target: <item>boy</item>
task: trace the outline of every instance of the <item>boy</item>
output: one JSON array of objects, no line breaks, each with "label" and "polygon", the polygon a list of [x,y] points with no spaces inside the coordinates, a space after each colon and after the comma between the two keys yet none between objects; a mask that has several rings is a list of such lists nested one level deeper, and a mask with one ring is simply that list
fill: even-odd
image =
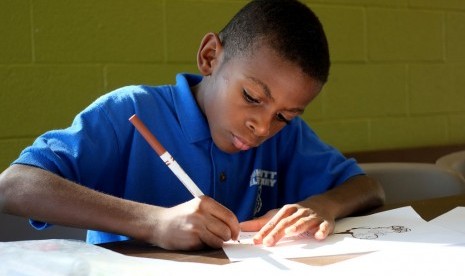
[{"label": "boy", "polygon": [[[69,128],[47,132],[35,140],[0,177],[0,195],[5,198],[4,212],[31,218],[32,226],[41,229],[53,224],[58,224],[89,229],[87,242],[100,243],[135,238],[166,249],[196,250],[205,246],[219,248],[226,240],[237,239],[240,231],[259,231],[254,241],[272,247],[284,236],[306,232],[321,240],[333,232],[335,220],[361,210],[383,204],[384,194],[379,185],[365,175],[353,160],[344,158],[337,150],[323,143],[299,116],[320,91],[327,78],[330,64],[327,43],[322,27],[316,16],[304,5],[296,1],[286,0],[277,1],[257,0],[246,5],[219,34],[209,33],[203,38],[197,56],[197,65],[202,76],[178,74],[176,85],[155,87],[139,86],[124,87],[101,97],[79,114]],[[194,199],[127,120],[136,113],[206,195]]]}]

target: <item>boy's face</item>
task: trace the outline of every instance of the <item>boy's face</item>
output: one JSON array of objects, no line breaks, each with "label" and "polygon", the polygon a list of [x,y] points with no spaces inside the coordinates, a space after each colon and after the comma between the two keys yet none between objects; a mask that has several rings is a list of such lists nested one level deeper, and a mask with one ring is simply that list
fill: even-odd
[{"label": "boy's face", "polygon": [[265,46],[256,49],[252,55],[245,57],[234,57],[224,63],[222,56],[222,51],[216,51],[217,59],[213,62],[211,74],[205,77],[197,91],[197,97],[199,104],[207,118],[213,139],[218,148],[227,153],[232,153],[256,147],[285,127],[287,123],[297,116],[303,113],[305,108],[321,89],[321,83],[303,73],[298,66],[282,58],[269,48]]}]

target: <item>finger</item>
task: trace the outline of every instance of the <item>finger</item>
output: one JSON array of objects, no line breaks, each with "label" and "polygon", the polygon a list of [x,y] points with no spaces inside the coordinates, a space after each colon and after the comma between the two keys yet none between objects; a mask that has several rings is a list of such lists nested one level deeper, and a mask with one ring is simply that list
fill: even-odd
[{"label": "finger", "polygon": [[330,223],[326,221],[325,221],[320,224],[319,228],[314,235],[315,239],[319,240],[323,240],[324,239],[329,235],[332,230],[331,231]]},{"label": "finger", "polygon": [[297,212],[296,212],[290,216],[281,220],[265,237],[263,237],[262,243],[266,246],[273,246],[277,244],[283,237],[287,236],[287,232],[286,234],[287,229],[292,228],[295,223],[300,220],[305,213],[306,213],[305,210],[297,210]]},{"label": "finger", "polygon": [[285,236],[285,228],[277,226],[275,228],[270,231],[267,235],[262,238],[262,244],[266,246],[274,246],[279,240]]},{"label": "finger", "polygon": [[265,225],[268,220],[269,219],[261,217],[255,219],[242,222],[240,224],[241,231],[246,232],[253,232],[258,231]]},{"label": "finger", "polygon": [[219,238],[223,241],[227,241],[231,239],[232,239],[232,235],[231,230],[228,225],[227,225],[222,221],[218,219],[215,217],[210,217],[206,222],[206,230],[208,231]]},{"label": "finger", "polygon": [[224,243],[225,240],[219,237],[218,236],[207,229],[206,229],[200,233],[199,236],[202,242],[209,247],[217,249],[222,247]]},{"label": "finger", "polygon": [[286,228],[286,235],[290,236],[297,235],[302,234],[300,233],[308,232],[312,234],[312,235],[317,231],[319,226],[324,220],[324,219],[318,216],[314,216],[308,217],[302,217],[297,220],[294,224]]},{"label": "finger", "polygon": [[258,231],[278,212],[278,209],[272,209],[267,212],[267,213],[260,217],[240,223],[241,227],[241,230],[245,232]]},{"label": "finger", "polygon": [[287,205],[283,207],[266,223],[265,222],[259,232],[262,234],[266,235],[267,234],[275,228],[283,219],[288,217],[294,213],[298,210],[297,207]]},{"label": "finger", "polygon": [[273,217],[267,225],[265,225],[259,233],[259,238],[264,245],[269,246],[273,246],[282,238],[286,235],[286,230],[290,225],[294,224],[297,220],[303,216],[308,216],[308,210],[304,209],[300,209],[292,207],[287,207],[280,210],[275,217]]},{"label": "finger", "polygon": [[218,225],[214,225],[211,227],[214,234],[218,234],[218,237],[224,238],[225,242],[230,239],[237,240],[240,232],[240,227],[239,222],[237,218],[234,213],[210,197],[202,196],[202,207],[210,213],[212,217],[214,217],[219,220],[219,222],[225,225],[229,228],[229,231],[223,232],[222,234],[219,234],[224,228],[222,228]]},{"label": "finger", "polygon": [[[262,244],[264,239],[269,236],[272,231],[276,228],[277,223],[273,222],[277,220],[273,219],[269,221],[269,222],[262,226],[262,227],[259,231],[253,238],[254,245],[255,244]],[[270,236],[268,239],[268,243],[273,243],[274,239],[274,236]]]}]

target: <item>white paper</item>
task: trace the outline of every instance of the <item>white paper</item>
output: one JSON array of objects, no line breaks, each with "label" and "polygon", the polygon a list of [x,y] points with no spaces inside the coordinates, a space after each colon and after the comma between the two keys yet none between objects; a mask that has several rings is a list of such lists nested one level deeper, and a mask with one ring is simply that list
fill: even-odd
[{"label": "white paper", "polygon": [[302,272],[313,272],[318,271],[320,267],[314,267],[293,261],[270,256],[250,259],[244,262],[219,265],[165,260],[127,256],[95,245],[88,244],[82,241],[52,239],[50,240],[38,240],[11,242],[0,242],[0,275],[42,276],[65,275],[87,276],[98,275],[209,275],[219,276],[232,275],[236,276],[245,271],[252,272],[258,271],[282,275],[302,275]]},{"label": "white paper", "polygon": [[365,216],[344,218],[337,222],[334,233],[321,242],[309,237],[285,238],[272,248],[261,245],[254,245],[251,239],[254,233],[241,233],[240,242],[226,242],[223,248],[230,261],[240,261],[245,259],[270,255],[277,256],[281,258],[295,258],[336,255],[369,252],[385,249],[407,246],[413,243],[425,243],[443,245],[465,243],[465,235],[426,222],[409,206]]},{"label": "white paper", "polygon": [[384,250],[366,254],[330,265],[324,267],[323,272],[327,275],[355,275],[359,276],[378,275],[423,275],[427,276],[450,275],[465,275],[465,267],[463,264],[463,259],[465,255],[465,245],[449,246],[440,246],[432,244],[423,244],[421,245],[414,245],[406,247],[401,250],[396,249]]},{"label": "white paper", "polygon": [[227,275],[234,275],[236,276],[242,273],[247,272],[247,274],[251,274],[251,272],[270,273],[283,273],[287,274],[291,273],[297,275],[303,275],[302,272],[321,272],[321,267],[317,266],[313,266],[273,256],[263,256],[265,257],[251,258],[244,261],[231,263],[226,265],[221,266],[219,272],[220,270],[223,274],[225,271]]},{"label": "white paper", "polygon": [[449,229],[463,233],[465,233],[465,207],[456,207],[448,212],[435,218],[435,219],[430,220],[429,223],[444,227],[445,228]]},{"label": "white paper", "polygon": [[[465,253],[465,234],[450,229],[462,230],[463,208],[455,209],[432,221],[426,223],[410,206],[367,216],[347,218],[337,221],[335,233],[323,241],[317,241],[309,237],[287,238],[274,247],[253,246],[250,234],[242,233],[241,243],[231,242],[225,245],[224,249],[228,257],[233,261],[242,261],[224,265],[217,265],[133,257],[128,256],[97,246],[74,240],[41,240],[10,242],[0,242],[0,275],[150,275],[179,275],[188,272],[194,275],[237,275],[244,271],[261,273],[265,272],[289,275],[302,275],[309,272],[328,273],[332,275],[339,273],[358,275],[369,275],[376,274],[387,275],[395,273],[399,275],[444,275],[465,275],[463,260]],[[292,261],[284,258],[306,257],[368,252],[378,251],[353,258],[349,260],[325,266],[311,266]],[[391,226],[400,226],[409,231],[393,231],[400,228]]]},{"label": "white paper", "polygon": [[192,272],[196,275],[201,272],[219,268],[221,266],[188,262],[179,262],[155,259],[134,257],[127,256],[95,245],[88,244],[82,241],[70,240],[50,239],[52,240],[38,240],[11,242],[0,242],[0,275],[42,276],[67,275],[179,275],[188,271]]}]

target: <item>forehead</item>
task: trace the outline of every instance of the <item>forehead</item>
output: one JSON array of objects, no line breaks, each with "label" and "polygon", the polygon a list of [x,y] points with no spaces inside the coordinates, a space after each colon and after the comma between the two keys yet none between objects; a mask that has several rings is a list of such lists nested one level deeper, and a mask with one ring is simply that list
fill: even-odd
[{"label": "forehead", "polygon": [[310,76],[304,73],[302,69],[296,64],[284,58],[268,46],[254,47],[254,50],[245,55],[238,56],[232,59],[233,69],[237,71],[247,83],[250,83],[258,87],[267,96],[276,100],[287,102],[291,106],[304,108],[311,100],[316,97],[322,87],[321,83]]}]

